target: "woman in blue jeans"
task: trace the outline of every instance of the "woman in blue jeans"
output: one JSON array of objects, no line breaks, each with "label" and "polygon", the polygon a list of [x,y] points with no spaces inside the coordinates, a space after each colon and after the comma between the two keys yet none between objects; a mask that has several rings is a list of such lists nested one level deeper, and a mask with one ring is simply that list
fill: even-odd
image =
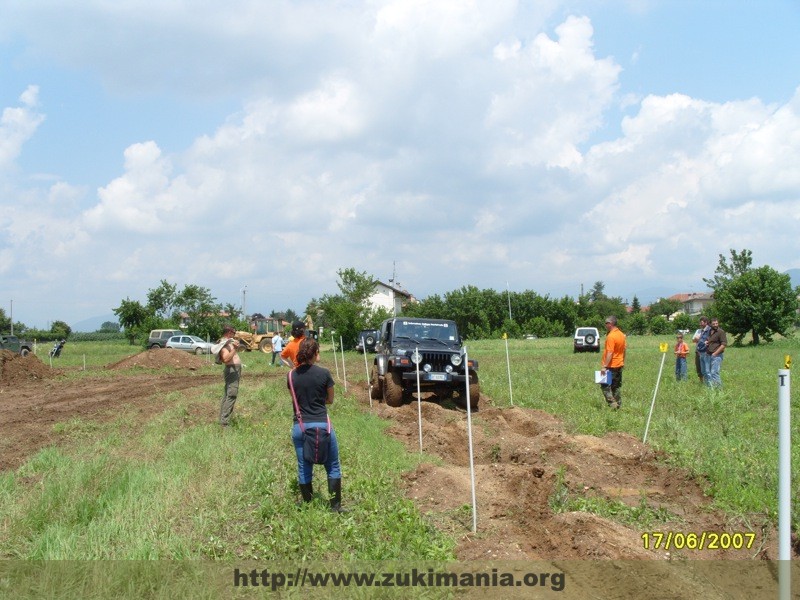
[{"label": "woman in blue jeans", "polygon": [[305,460],[303,454],[303,434],[297,415],[299,409],[304,428],[330,428],[330,445],[327,460],[324,464],[327,474],[331,510],[341,513],[341,470],[337,439],[328,417],[327,406],[333,404],[334,394],[334,382],[329,370],[315,365],[319,360],[319,346],[317,341],[312,338],[306,338],[301,342],[297,355],[298,367],[288,373],[287,384],[296,401],[295,415],[292,436],[297,458],[299,486],[304,503],[313,500],[313,463]]}]

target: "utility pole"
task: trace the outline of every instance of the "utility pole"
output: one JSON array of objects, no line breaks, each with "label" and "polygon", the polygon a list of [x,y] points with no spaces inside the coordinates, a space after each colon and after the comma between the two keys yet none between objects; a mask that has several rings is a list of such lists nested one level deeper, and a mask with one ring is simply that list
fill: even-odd
[{"label": "utility pole", "polygon": [[14,331],[13,326],[14,328],[13,319],[13,299],[11,299],[10,302],[10,335],[14,336]]},{"label": "utility pole", "polygon": [[246,297],[247,285],[245,284],[242,290],[242,302],[241,306],[242,314],[242,318],[246,320],[247,316],[246,309]]}]

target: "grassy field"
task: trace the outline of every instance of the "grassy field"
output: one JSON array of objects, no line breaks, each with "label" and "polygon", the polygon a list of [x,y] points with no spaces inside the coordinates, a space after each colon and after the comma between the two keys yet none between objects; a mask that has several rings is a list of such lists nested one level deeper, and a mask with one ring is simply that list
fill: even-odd
[{"label": "grassy field", "polygon": [[[689,358],[689,381],[677,382],[674,376],[673,336],[630,336],[623,380],[623,409],[609,412],[592,377],[600,362],[599,354],[571,354],[569,339],[509,340],[513,400],[515,405],[539,409],[560,416],[574,432],[601,436],[610,431],[623,431],[643,439],[663,357],[659,349],[660,342],[669,343],[647,437],[648,443],[665,452],[669,462],[686,468],[707,481],[707,490],[718,506],[736,515],[768,514],[771,520],[777,521],[778,409],[778,370],[783,368],[785,355],[797,356],[800,344],[797,339],[781,340],[757,347],[728,348],[722,367],[723,390],[711,390],[700,384],[694,370],[692,353]],[[470,354],[480,359],[482,389],[500,405],[510,405],[507,362],[504,341],[478,341],[468,346]],[[792,458],[795,474],[800,460],[800,436],[794,427]],[[792,394],[793,415],[800,408],[796,384]],[[795,503],[793,514],[797,524],[798,507]],[[797,489],[797,476],[791,489]]]},{"label": "grassy field", "polygon": [[[328,513],[321,502],[298,512],[294,452],[288,441],[289,421],[283,379],[249,380],[245,370],[235,428],[225,434],[208,418],[192,419],[200,411],[215,415],[221,384],[157,399],[168,406],[161,415],[144,424],[124,412],[108,424],[71,420],[54,425],[65,441],[59,448],[45,448],[14,472],[0,473],[0,555],[7,559],[125,559],[384,560],[390,559],[451,560],[456,539],[434,529],[396,489],[400,474],[426,458],[405,452],[400,444],[384,434],[385,422],[359,409],[355,399],[339,385],[333,413],[346,466],[344,504],[355,501],[361,506],[359,522]],[[592,376],[599,363],[599,354],[572,354],[570,339],[511,340],[508,344],[514,405],[539,409],[560,416],[572,431],[600,436],[618,430],[642,438],[661,363],[660,342],[670,342],[647,441],[664,452],[665,460],[689,469],[707,482],[707,490],[718,506],[737,516],[767,515],[777,521],[777,375],[785,354],[797,355],[800,342],[787,339],[756,348],[730,348],[721,371],[725,388],[719,392],[700,386],[691,368],[689,382],[675,382],[672,337],[630,337],[621,411],[609,411]],[[479,359],[482,389],[499,406],[511,405],[504,340],[484,340],[468,343],[469,357]],[[76,371],[71,377],[84,377],[139,350],[126,343],[83,343],[69,345],[58,366],[82,366],[85,358],[88,371]],[[345,353],[349,382],[366,380],[362,354]],[[246,354],[247,369],[267,369],[267,354]],[[800,438],[794,430],[793,466],[800,464]],[[328,531],[309,545],[309,531]],[[335,374],[332,352],[323,359]],[[39,356],[47,363],[47,351],[40,347]]]}]

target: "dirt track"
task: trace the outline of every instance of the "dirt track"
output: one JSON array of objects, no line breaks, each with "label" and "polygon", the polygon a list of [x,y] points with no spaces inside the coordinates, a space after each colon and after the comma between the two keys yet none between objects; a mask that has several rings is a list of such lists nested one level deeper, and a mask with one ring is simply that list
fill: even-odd
[{"label": "dirt track", "polygon": [[[426,463],[404,477],[407,495],[440,526],[462,536],[456,553],[461,560],[631,559],[701,558],[708,559],[777,558],[777,537],[771,526],[755,524],[756,542],[750,550],[671,551],[644,549],[641,531],[583,512],[553,513],[548,506],[560,471],[570,493],[618,500],[637,507],[645,497],[649,507],[667,510],[675,521],[652,526],[654,530],[690,533],[748,531],[744,523],[729,522],[725,515],[709,509],[710,500],[703,495],[700,485],[684,472],[664,465],[651,449],[629,435],[617,433],[601,438],[567,434],[559,421],[544,412],[523,408],[497,409],[484,399],[481,410],[473,414],[474,458],[478,513],[478,534],[472,534],[470,475],[465,413],[423,401],[423,450],[442,459],[441,467]],[[135,408],[135,417],[144,420],[153,415],[153,394],[202,386],[219,380],[217,376],[194,373],[203,359],[175,351],[144,352],[107,368],[173,366],[179,369],[166,376],[144,367],[139,373],[64,378],[32,356],[24,359],[3,353],[0,380],[0,470],[15,469],[40,448],[60,442],[52,425],[74,418],[103,421],[116,417],[122,409]],[[371,410],[393,422],[388,432],[405,443],[411,453],[419,450],[417,403],[393,409],[375,402],[371,409],[364,384],[350,388],[365,410]]]}]

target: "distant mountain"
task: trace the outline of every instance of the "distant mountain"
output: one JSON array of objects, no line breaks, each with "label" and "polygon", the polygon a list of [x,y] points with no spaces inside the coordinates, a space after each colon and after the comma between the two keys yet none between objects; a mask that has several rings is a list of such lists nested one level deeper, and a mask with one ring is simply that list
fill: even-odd
[{"label": "distant mountain", "polygon": [[112,313],[111,314],[89,318],[74,324],[70,324],[72,331],[79,332],[93,332],[98,331],[104,322],[119,322],[118,317]]}]

